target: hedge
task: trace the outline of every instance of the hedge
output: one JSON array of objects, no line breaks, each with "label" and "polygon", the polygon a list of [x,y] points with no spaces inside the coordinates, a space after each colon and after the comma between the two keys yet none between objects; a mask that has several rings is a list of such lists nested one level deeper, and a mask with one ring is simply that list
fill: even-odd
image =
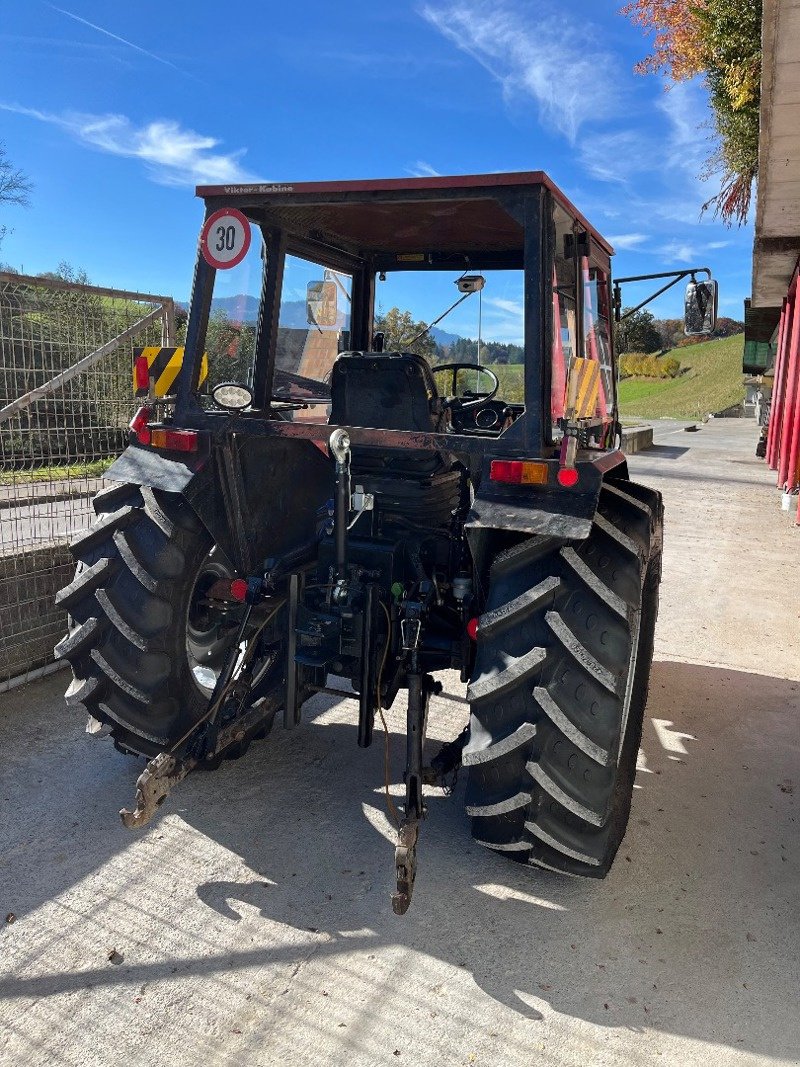
[{"label": "hedge", "polygon": [[619,364],[620,378],[637,377],[644,377],[661,379],[678,377],[681,372],[681,363],[675,358],[670,356],[666,357],[661,357],[646,355],[627,354],[620,357]]}]

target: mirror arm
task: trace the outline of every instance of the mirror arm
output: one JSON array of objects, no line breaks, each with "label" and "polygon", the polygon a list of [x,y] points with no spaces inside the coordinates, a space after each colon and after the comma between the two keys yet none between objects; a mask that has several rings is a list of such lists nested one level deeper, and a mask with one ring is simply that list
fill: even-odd
[{"label": "mirror arm", "polygon": [[[620,278],[614,280],[614,318],[617,323],[623,321],[643,308],[686,277],[696,280],[697,273],[705,273],[710,281],[713,275],[708,267],[700,267],[676,272],[665,272]],[[635,307],[629,310],[623,316],[621,312],[621,284],[660,279],[669,277],[671,280]]]}]

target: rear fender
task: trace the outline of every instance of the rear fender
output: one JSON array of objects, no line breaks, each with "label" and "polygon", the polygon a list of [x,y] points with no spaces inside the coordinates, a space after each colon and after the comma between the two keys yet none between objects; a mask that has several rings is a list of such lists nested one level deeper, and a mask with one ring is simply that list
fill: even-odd
[{"label": "rear fender", "polygon": [[514,532],[572,540],[583,540],[589,536],[597,509],[601,485],[606,474],[613,471],[614,478],[627,479],[627,466],[623,453],[616,451],[603,454],[595,459],[579,460],[576,465],[579,475],[577,485],[569,488],[561,487],[556,478],[560,466],[558,460],[548,460],[549,474],[547,485],[516,486],[494,482],[489,478],[491,458],[484,459],[481,480],[466,525],[468,538],[481,529]]},{"label": "rear fender", "polygon": [[[259,566],[265,558],[280,555],[314,538],[318,511],[333,494],[333,472],[331,461],[309,441],[285,438],[249,438],[239,450],[243,484],[243,516],[245,533],[252,546],[252,558]],[[105,476],[111,480],[146,486],[182,495],[192,507],[216,544],[232,559],[236,558],[232,521],[227,514],[217,454],[219,445],[206,442],[204,449],[192,456],[170,457],[134,443],[114,462]]]}]

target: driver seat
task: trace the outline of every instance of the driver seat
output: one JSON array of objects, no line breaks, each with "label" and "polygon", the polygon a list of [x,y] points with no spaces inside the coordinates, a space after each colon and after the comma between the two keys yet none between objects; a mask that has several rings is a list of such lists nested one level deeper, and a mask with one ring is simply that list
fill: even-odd
[{"label": "driver seat", "polygon": [[[439,432],[443,421],[442,405],[430,367],[424,358],[413,352],[355,352],[341,353],[333,365],[331,381],[331,411],[329,422],[335,425],[422,432]],[[453,465],[442,453],[425,450],[403,450],[363,447],[353,449],[353,464],[360,470],[372,472],[403,472],[427,475]]]}]

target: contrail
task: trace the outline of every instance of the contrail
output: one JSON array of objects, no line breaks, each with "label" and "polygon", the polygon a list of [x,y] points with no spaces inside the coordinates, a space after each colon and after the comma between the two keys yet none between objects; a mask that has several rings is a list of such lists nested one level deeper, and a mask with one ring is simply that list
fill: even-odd
[{"label": "contrail", "polygon": [[183,73],[175,64],[141,47],[126,39],[111,32],[106,29],[83,18],[78,15],[49,3],[48,6],[52,9],[116,41],[121,43],[134,50],[156,61]]}]

